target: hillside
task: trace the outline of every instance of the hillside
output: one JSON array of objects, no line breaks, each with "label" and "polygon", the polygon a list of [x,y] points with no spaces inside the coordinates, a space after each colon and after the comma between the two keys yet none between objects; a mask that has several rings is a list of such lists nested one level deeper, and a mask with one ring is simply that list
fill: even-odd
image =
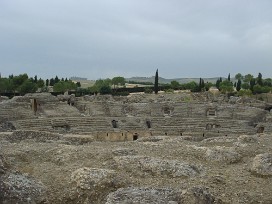
[{"label": "hillside", "polygon": [[[180,83],[187,83],[192,81],[199,82],[199,78],[181,78],[167,79],[165,78],[159,77],[159,83],[171,83],[171,81],[178,81]],[[136,77],[126,78],[127,81],[145,82],[154,82],[155,78],[154,76],[150,77]],[[208,82],[215,83],[217,79],[221,78],[219,77],[215,77],[211,78],[203,78],[205,82]],[[223,80],[226,78],[222,78]]]}]

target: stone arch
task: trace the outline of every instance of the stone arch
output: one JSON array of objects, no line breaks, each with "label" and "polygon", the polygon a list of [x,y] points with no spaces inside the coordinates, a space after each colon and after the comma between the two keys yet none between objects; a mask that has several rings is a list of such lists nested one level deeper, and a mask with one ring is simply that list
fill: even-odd
[{"label": "stone arch", "polygon": [[264,126],[260,126],[259,128],[258,126],[257,133],[264,133]]},{"label": "stone arch", "polygon": [[112,124],[113,129],[114,128],[118,128],[118,121],[114,120],[112,120],[111,122]]},{"label": "stone arch", "polygon": [[148,128],[151,128],[151,121],[150,120],[146,120],[146,124]]},{"label": "stone arch", "polygon": [[134,133],[133,136],[133,141],[138,140],[139,136],[138,133]]}]

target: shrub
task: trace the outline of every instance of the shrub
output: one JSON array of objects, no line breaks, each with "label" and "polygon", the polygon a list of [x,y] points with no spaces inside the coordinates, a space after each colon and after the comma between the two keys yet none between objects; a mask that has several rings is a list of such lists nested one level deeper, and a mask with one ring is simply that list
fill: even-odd
[{"label": "shrub", "polygon": [[153,90],[150,88],[145,88],[144,91],[144,93],[151,94],[153,93]]}]

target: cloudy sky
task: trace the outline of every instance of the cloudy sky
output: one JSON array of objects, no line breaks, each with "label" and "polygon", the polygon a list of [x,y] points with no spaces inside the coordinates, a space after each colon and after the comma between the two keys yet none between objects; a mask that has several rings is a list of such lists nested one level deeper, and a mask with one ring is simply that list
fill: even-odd
[{"label": "cloudy sky", "polygon": [[0,0],[0,71],[3,77],[12,74],[28,73],[30,77],[36,75],[43,78],[79,76],[94,79],[118,76],[130,77],[135,76],[153,76],[157,68],[161,77],[167,78],[190,77],[213,77],[233,75],[239,72],[243,74],[250,73],[256,75],[260,72],[266,77],[272,77],[272,0],[267,0]]}]

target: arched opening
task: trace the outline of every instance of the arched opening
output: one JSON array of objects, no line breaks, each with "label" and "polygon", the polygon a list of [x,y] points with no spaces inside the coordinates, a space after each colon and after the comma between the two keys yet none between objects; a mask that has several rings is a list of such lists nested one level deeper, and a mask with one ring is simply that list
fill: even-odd
[{"label": "arched opening", "polygon": [[167,136],[167,132],[165,132],[166,137]]},{"label": "arched opening", "polygon": [[112,126],[113,128],[117,128],[118,127],[117,123],[119,122],[115,120],[112,120]]},{"label": "arched opening", "polygon": [[172,112],[170,107],[166,106],[164,108],[163,106],[163,111],[164,115],[171,115],[171,111]]},{"label": "arched opening", "polygon": [[213,124],[206,124],[206,130],[211,130],[213,126],[211,125]]},{"label": "arched opening", "polygon": [[151,128],[151,121],[147,120],[146,123],[147,127],[150,128]]},{"label": "arched opening", "polygon": [[180,133],[180,137],[181,136],[184,134]]},{"label": "arched opening", "polygon": [[205,136],[204,132],[202,136],[204,137]]},{"label": "arched opening", "polygon": [[264,128],[265,127],[261,126],[259,128],[258,126],[257,133],[264,133]]},{"label": "arched opening", "polygon": [[133,137],[133,141],[137,140],[138,138],[138,133],[134,133]]}]

